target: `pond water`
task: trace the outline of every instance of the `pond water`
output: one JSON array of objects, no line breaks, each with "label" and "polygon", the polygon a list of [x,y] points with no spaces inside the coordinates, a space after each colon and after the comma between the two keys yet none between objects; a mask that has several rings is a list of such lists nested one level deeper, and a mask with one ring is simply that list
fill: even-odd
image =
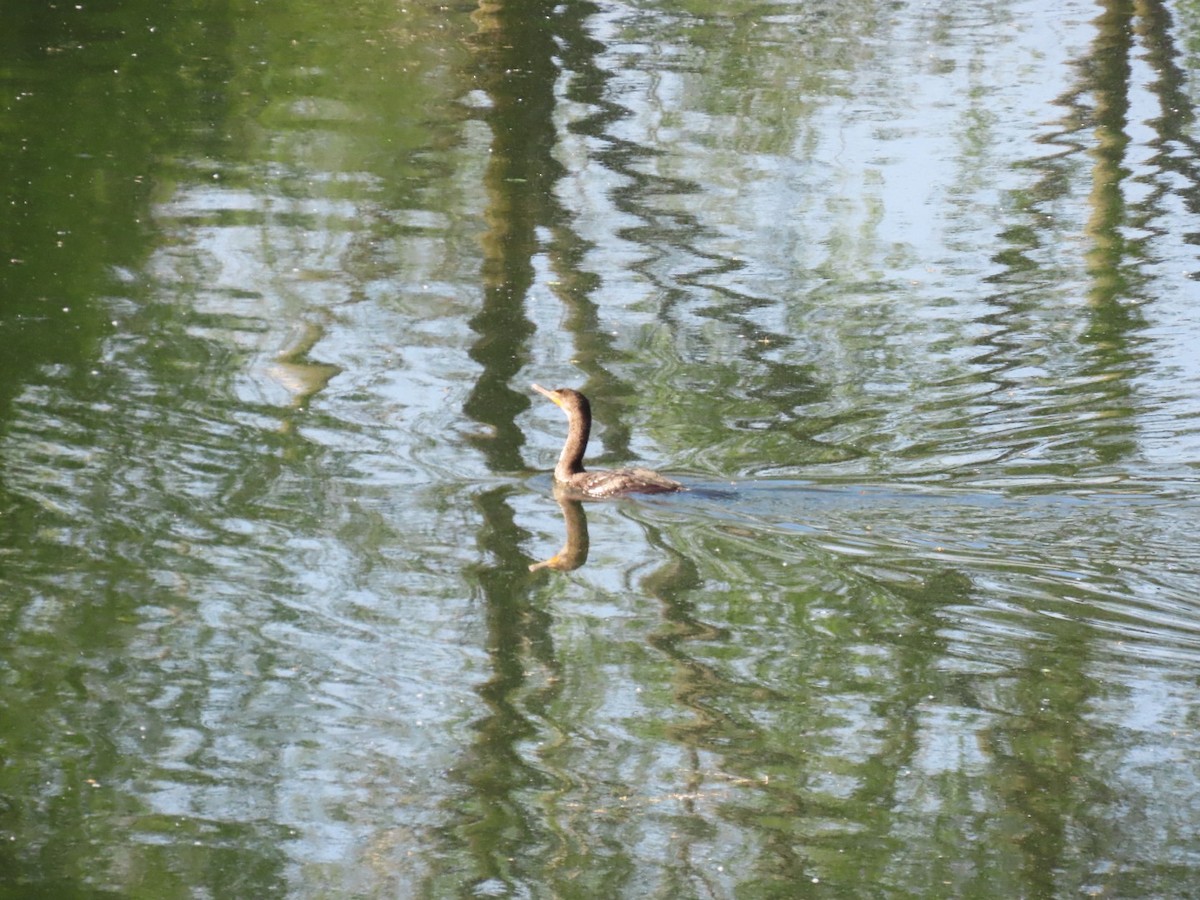
[{"label": "pond water", "polygon": [[[0,897],[399,897],[1192,896],[1200,874],[1200,130],[1200,6],[1193,2],[546,2],[479,4],[116,0],[10,10],[0,44],[0,562]],[[599,466],[650,463],[694,488],[682,494],[583,505],[556,500],[550,476],[567,423],[530,383],[583,389],[597,416],[588,460]]]}]

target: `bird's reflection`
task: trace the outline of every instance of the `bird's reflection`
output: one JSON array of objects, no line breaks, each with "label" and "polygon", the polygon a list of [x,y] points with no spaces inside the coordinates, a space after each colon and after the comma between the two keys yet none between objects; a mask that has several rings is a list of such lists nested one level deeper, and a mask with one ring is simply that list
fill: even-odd
[{"label": "bird's reflection", "polygon": [[581,502],[571,496],[561,485],[555,484],[554,495],[562,511],[566,533],[566,539],[562,548],[553,556],[546,560],[528,565],[531,572],[546,568],[564,571],[570,571],[578,568],[586,562],[589,549],[589,539],[586,515]]}]

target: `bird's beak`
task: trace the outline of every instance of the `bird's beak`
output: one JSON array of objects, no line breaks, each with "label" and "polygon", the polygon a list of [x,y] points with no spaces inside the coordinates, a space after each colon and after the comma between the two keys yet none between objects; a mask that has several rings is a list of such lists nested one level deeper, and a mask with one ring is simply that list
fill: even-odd
[{"label": "bird's beak", "polygon": [[561,406],[560,402],[557,396],[554,392],[535,383],[532,384],[532,388],[546,397],[556,404]]}]

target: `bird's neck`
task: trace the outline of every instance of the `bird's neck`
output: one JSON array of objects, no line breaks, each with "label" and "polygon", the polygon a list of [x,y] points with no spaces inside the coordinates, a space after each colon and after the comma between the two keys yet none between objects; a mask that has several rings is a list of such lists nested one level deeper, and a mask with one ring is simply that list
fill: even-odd
[{"label": "bird's neck", "polygon": [[568,435],[555,468],[555,478],[560,481],[566,481],[573,475],[584,472],[583,459],[589,438],[590,423],[578,415],[569,415],[569,426]]}]

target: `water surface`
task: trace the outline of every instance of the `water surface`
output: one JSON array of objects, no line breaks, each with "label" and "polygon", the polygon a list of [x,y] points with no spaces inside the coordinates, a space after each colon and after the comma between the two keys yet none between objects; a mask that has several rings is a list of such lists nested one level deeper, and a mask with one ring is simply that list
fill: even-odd
[{"label": "water surface", "polygon": [[[1200,873],[1200,771],[1197,767],[1200,401],[1196,8],[1191,4],[853,3],[484,5],[132,2],[46,6],[10,14],[0,79],[0,529],[0,895],[8,897],[1189,896]],[[652,463],[696,488],[684,495],[560,507],[548,478],[565,430],[561,413],[530,390],[531,382],[584,389],[598,416],[589,459],[598,465]]]}]

